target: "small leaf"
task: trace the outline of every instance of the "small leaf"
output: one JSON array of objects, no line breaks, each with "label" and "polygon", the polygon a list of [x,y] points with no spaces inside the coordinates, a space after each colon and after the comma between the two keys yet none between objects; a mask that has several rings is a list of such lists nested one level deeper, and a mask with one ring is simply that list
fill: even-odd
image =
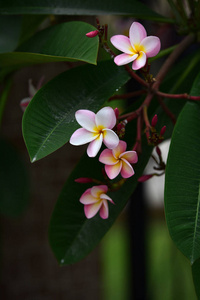
[{"label": "small leaf", "polygon": [[29,195],[29,185],[27,173],[23,162],[14,148],[8,143],[4,140],[0,139],[0,187],[1,185],[0,194],[0,213],[10,217],[15,217],[22,213],[26,207],[28,203]]},{"label": "small leaf", "polygon": [[44,157],[61,147],[68,141],[72,134],[79,126],[75,119],[75,112],[79,109],[89,109],[96,112],[110,96],[120,87],[128,81],[129,76],[125,70],[116,66],[112,60],[101,62],[97,67],[87,65],[72,69],[57,76],[43,87],[39,91],[34,97],[26,109],[23,119],[23,133],[25,141],[31,160],[34,161]]},{"label": "small leaf", "polygon": [[[173,133],[170,149],[167,162],[165,189],[165,210],[167,223],[170,234],[177,247],[192,263],[200,257],[200,158],[199,154],[200,140],[200,106],[196,103],[188,102],[184,107],[179,117]],[[191,94],[197,93],[200,94],[199,85],[200,73],[194,84]]]},{"label": "small leaf", "polygon": [[76,0],[77,1],[63,0],[50,1],[46,0],[28,0],[24,1],[16,0],[9,0],[0,2],[0,8],[1,14],[43,14],[66,15],[114,15],[130,15],[133,17],[144,19],[149,19],[161,22],[173,22],[172,19],[166,18],[151,10],[150,8],[139,1],[133,0],[127,0],[123,1],[117,0],[113,2],[105,0],[97,1],[90,0],[86,1]]}]

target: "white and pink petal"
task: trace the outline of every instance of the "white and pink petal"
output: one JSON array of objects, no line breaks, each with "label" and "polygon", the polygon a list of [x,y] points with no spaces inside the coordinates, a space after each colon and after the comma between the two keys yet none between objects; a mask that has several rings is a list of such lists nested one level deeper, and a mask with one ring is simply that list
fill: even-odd
[{"label": "white and pink petal", "polygon": [[90,142],[94,140],[98,137],[98,135],[91,132],[83,128],[80,128],[76,130],[72,135],[69,142],[71,142],[69,143],[76,146],[85,144]]},{"label": "white and pink petal", "polygon": [[121,153],[120,158],[124,158],[125,159],[130,163],[137,163],[138,159],[138,156],[136,151],[127,151],[123,153]]},{"label": "white and pink petal", "polygon": [[89,219],[95,216],[99,210],[102,204],[102,201],[99,201],[93,204],[85,205],[84,208],[85,216]]},{"label": "white and pink petal", "polygon": [[99,160],[102,163],[109,165],[113,165],[117,163],[118,161],[113,155],[113,153],[111,149],[105,149],[105,151],[104,149],[100,155]]},{"label": "white and pink petal", "polygon": [[87,149],[87,153],[89,157],[95,157],[99,151],[101,147],[103,139],[103,134],[98,135],[88,146]]},{"label": "white and pink petal", "polygon": [[109,211],[108,204],[106,200],[103,200],[102,203],[100,210],[100,217],[103,219],[107,219],[109,215]]},{"label": "white and pink petal", "polygon": [[104,129],[103,132],[103,141],[107,148],[112,149],[118,146],[119,142],[119,138],[115,132],[110,129]]},{"label": "white and pink petal", "polygon": [[160,50],[161,46],[160,39],[158,37],[154,36],[150,36],[146,37],[141,43],[141,46],[145,47],[144,48],[144,50],[143,50],[146,54],[147,57],[153,57],[157,55]]},{"label": "white and pink petal", "polygon": [[132,54],[133,50],[131,45],[130,40],[129,38],[123,35],[116,35],[112,37],[111,38],[110,40],[114,47],[123,52],[128,54]]},{"label": "white and pink petal", "polygon": [[100,199],[103,199],[109,201],[113,204],[114,204],[113,200],[106,194],[101,194],[100,197]]},{"label": "white and pink petal", "polygon": [[105,171],[107,175],[110,179],[113,179],[118,176],[122,168],[122,161],[119,161],[117,164],[113,165],[105,165]]},{"label": "white and pink petal", "polygon": [[114,60],[115,64],[119,66],[121,66],[129,63],[135,60],[138,56],[138,54],[128,54],[122,53],[124,54],[121,54],[115,57]]},{"label": "white and pink petal", "polygon": [[93,186],[91,189],[91,195],[99,199],[100,199],[101,194],[103,193],[103,194],[107,192],[108,191],[108,187],[105,185],[100,185],[98,186]]},{"label": "white and pink petal", "polygon": [[110,107],[105,107],[103,108],[97,112],[96,117],[95,115],[95,120],[97,127],[104,128],[112,129],[116,124],[116,116],[114,110]]},{"label": "white and pink petal", "polygon": [[79,201],[83,204],[85,205],[92,204],[98,202],[98,198],[97,200],[91,193],[91,188],[90,188],[86,190],[82,195]]},{"label": "white and pink petal", "polygon": [[75,113],[75,117],[77,121],[81,126],[89,131],[90,131],[94,132],[95,130],[96,125],[95,120],[95,113],[91,111],[87,110],[79,110]]},{"label": "white and pink petal", "polygon": [[137,70],[140,69],[145,66],[146,62],[146,54],[142,51],[140,51],[139,55],[136,60],[133,61],[132,68],[133,70]]},{"label": "white and pink petal", "polygon": [[141,42],[147,35],[145,28],[141,24],[137,22],[133,22],[129,30],[129,36],[131,44],[134,49],[135,45],[139,45]]},{"label": "white and pink petal", "polygon": [[130,163],[123,158],[120,160],[122,161],[121,176],[124,178],[128,178],[134,175],[134,171]]},{"label": "white and pink petal", "polygon": [[120,140],[118,146],[113,149],[112,148],[112,152],[115,158],[118,159],[120,157],[121,153],[125,152],[126,150],[127,145],[125,141]]}]

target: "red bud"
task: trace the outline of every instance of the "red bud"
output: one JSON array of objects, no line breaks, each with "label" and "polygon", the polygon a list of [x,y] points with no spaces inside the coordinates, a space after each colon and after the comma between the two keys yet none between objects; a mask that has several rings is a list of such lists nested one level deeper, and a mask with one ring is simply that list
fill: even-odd
[{"label": "red bud", "polygon": [[163,136],[166,130],[166,126],[163,126],[160,132],[160,135]]},{"label": "red bud", "polygon": [[116,108],[114,110],[116,118],[118,118],[119,114],[119,110],[120,109]]},{"label": "red bud", "polygon": [[93,182],[93,179],[92,178],[83,177],[75,179],[75,182],[80,183],[89,183]]},{"label": "red bud", "polygon": [[157,115],[154,115],[153,119],[152,117],[151,126],[154,127],[155,127],[157,123],[158,119]]},{"label": "red bud", "polygon": [[89,32],[86,34],[87,37],[92,38],[98,35],[99,31],[97,30]]},{"label": "red bud", "polygon": [[148,180],[153,177],[153,174],[148,174],[150,175],[145,175],[141,176],[138,180],[138,182],[144,182]]}]

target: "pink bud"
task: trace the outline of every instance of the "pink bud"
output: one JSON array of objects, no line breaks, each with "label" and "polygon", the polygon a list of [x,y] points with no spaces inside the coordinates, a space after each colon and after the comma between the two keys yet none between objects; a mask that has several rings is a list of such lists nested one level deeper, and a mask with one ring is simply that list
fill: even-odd
[{"label": "pink bud", "polygon": [[83,177],[75,179],[75,182],[80,183],[89,183],[93,182],[93,179],[92,178]]},{"label": "pink bud", "polygon": [[144,182],[148,180],[153,177],[153,174],[148,174],[150,175],[145,175],[141,176],[138,180],[138,182]]},{"label": "pink bud", "polygon": [[156,149],[156,153],[157,151],[158,156],[161,156],[161,151],[159,147],[157,145]]},{"label": "pink bud", "polygon": [[158,119],[157,115],[155,114],[153,118],[152,117],[151,126],[154,127],[155,127],[157,123]]},{"label": "pink bud", "polygon": [[116,108],[114,110],[116,118],[118,118],[119,114],[119,110],[120,109]]},{"label": "pink bud", "polygon": [[166,126],[163,126],[160,132],[160,135],[163,136],[166,130]]},{"label": "pink bud", "polygon": [[99,33],[99,31],[97,30],[89,32],[86,34],[87,37],[92,38],[98,35]]}]

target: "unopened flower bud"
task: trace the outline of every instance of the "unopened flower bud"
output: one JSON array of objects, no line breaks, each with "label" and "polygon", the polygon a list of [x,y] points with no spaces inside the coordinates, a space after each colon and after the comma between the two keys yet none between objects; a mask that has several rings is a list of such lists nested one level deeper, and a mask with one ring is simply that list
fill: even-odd
[{"label": "unopened flower bud", "polygon": [[117,120],[119,115],[119,110],[120,109],[116,108],[114,109],[115,115]]},{"label": "unopened flower bud", "polygon": [[75,182],[80,183],[89,183],[93,182],[93,179],[92,178],[83,177],[75,179]]},{"label": "unopened flower bud", "polygon": [[99,33],[99,31],[97,30],[93,30],[95,31],[88,32],[86,35],[87,37],[92,38],[98,35]]},{"label": "unopened flower bud", "polygon": [[161,151],[159,147],[157,145],[156,149],[156,153],[157,151],[158,156],[161,156]]},{"label": "unopened flower bud", "polygon": [[152,117],[151,126],[154,127],[155,127],[157,123],[158,119],[157,115],[155,114],[153,118]]},{"label": "unopened flower bud", "polygon": [[145,175],[141,176],[138,180],[138,182],[144,182],[148,180],[154,176],[153,174],[148,174],[150,175]]},{"label": "unopened flower bud", "polygon": [[160,132],[160,135],[163,136],[166,130],[166,126],[163,126]]}]

